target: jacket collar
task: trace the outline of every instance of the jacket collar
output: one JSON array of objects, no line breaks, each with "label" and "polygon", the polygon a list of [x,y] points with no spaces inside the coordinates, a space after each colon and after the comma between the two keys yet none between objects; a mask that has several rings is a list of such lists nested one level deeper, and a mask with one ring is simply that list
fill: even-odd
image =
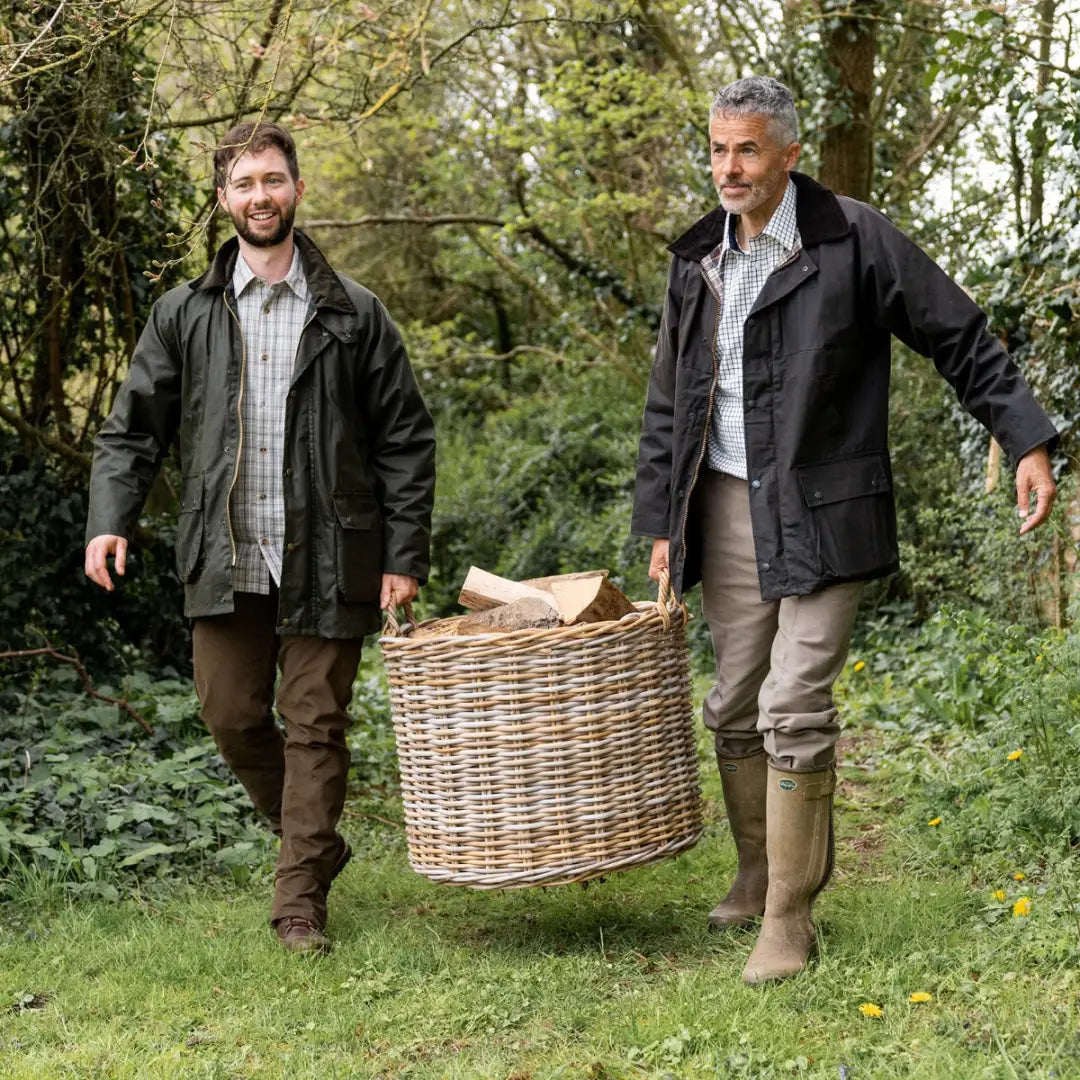
[{"label": "jacket collar", "polygon": [[[300,257],[311,295],[317,308],[334,310],[347,314],[357,315],[356,308],[329,262],[311,239],[298,229],[293,232],[295,245]],[[210,266],[202,276],[190,283],[192,289],[198,291],[223,289],[231,282],[239,250],[238,239],[234,236],[222,245]]]},{"label": "jacket collar", "polygon": [[[804,247],[841,239],[849,233],[849,224],[838,199],[831,191],[804,174],[793,172],[789,175],[796,188],[796,215],[797,227]],[[723,242],[726,213],[722,207],[717,207],[700,219],[667,248],[672,253],[688,260],[699,261]]]}]

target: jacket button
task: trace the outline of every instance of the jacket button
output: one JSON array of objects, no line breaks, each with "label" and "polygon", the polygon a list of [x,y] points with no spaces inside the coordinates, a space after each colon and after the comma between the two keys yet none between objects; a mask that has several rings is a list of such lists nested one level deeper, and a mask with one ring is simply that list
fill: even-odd
[{"label": "jacket button", "polygon": [[285,548],[285,553],[290,554],[295,551],[297,545],[294,543],[288,543]]},{"label": "jacket button", "polygon": [[813,494],[813,499],[820,500],[824,497],[820,491],[815,491]]},{"label": "jacket button", "polygon": [[761,484],[760,480],[754,479],[751,483],[751,487],[755,489],[760,488]]},{"label": "jacket button", "polygon": [[755,399],[749,397],[746,401],[746,407],[751,410],[755,404]]},{"label": "jacket button", "polygon": [[286,478],[290,478],[294,472],[290,467],[286,467],[283,471],[283,476]]},{"label": "jacket button", "polygon": [[804,272],[808,272],[809,268],[808,265],[803,265],[800,269]]},{"label": "jacket button", "polygon": [[284,617],[286,618],[281,619],[281,625],[285,625],[286,626],[290,624],[290,620],[288,617]]},{"label": "jacket button", "polygon": [[761,569],[764,571],[770,571],[770,563],[766,562],[761,564]]}]

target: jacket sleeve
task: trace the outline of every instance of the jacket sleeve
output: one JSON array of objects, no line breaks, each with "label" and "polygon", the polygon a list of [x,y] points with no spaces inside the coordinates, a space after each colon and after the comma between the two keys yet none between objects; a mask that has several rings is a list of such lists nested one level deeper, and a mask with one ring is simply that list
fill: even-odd
[{"label": "jacket sleeve", "polygon": [[103,534],[114,534],[130,539],[159,467],[174,438],[179,425],[182,372],[182,358],[164,313],[163,299],[155,303],[133,354],[128,374],[120,388],[111,411],[94,442],[86,541]]},{"label": "jacket sleeve", "polygon": [[1023,375],[999,341],[988,330],[986,316],[971,299],[928,255],[876,211],[868,211],[872,216],[862,234],[862,278],[865,302],[877,315],[878,323],[920,354],[932,359],[938,371],[952,386],[962,406],[988,430],[1015,461],[1042,444],[1057,445],[1058,432],[1035,399]]},{"label": "jacket sleeve", "polygon": [[681,309],[680,298],[675,287],[678,260],[673,256],[670,266],[665,300],[646,399],[638,451],[631,530],[633,534],[655,538],[669,537],[670,532],[670,495],[673,449],[674,415],[678,329]]},{"label": "jacket sleeve", "polygon": [[372,463],[377,498],[383,515],[383,572],[409,575],[424,583],[430,570],[430,535],[435,482],[435,433],[433,421],[423,402],[401,336],[382,304],[375,298],[368,348],[367,366],[369,377],[362,405],[372,437]]}]

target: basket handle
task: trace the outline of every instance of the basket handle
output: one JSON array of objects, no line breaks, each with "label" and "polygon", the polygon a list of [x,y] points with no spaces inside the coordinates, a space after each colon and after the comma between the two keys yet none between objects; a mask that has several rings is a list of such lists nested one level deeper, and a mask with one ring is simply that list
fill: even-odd
[{"label": "basket handle", "polygon": [[392,605],[385,610],[386,619],[383,632],[383,636],[397,637],[404,636],[403,631],[412,629],[416,625],[411,602],[407,602],[403,606],[405,617],[405,622],[399,624],[396,613],[397,609],[396,605]]},{"label": "basket handle", "polygon": [[665,568],[660,571],[658,582],[658,592],[657,607],[665,630],[669,630],[671,626],[671,615],[678,607],[671,586],[669,569]]}]

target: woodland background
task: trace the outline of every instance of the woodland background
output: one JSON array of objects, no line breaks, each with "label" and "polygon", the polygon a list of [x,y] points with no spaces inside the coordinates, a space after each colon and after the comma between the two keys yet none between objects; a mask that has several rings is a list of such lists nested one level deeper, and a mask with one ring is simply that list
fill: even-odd
[{"label": "woodland background", "polygon": [[[1080,310],[1080,2],[1076,0],[622,0],[387,0],[369,5],[349,0],[0,0],[0,1016],[0,1076],[336,1076],[691,1077],[1068,1077],[1080,1073],[1080,636],[1075,628]],[[1011,469],[926,360],[895,347],[891,431],[904,570],[871,588],[837,695],[850,728],[841,751],[838,876],[815,911],[825,947],[814,973],[762,995],[736,987],[749,939],[705,939],[699,924],[733,862],[707,738],[700,738],[707,835],[688,856],[589,889],[494,896],[450,892],[407,874],[389,705],[375,647],[368,650],[353,696],[352,785],[343,826],[360,856],[334,890],[336,952],[317,969],[288,964],[264,928],[275,850],[200,725],[172,550],[179,463],[165,462],[118,592],[107,596],[82,576],[90,448],[156,296],[199,273],[231,228],[212,212],[211,149],[234,120],[267,116],[293,129],[308,190],[297,219],[340,269],[375,290],[402,329],[440,436],[433,569],[419,612],[448,615],[471,562],[515,578],[606,566],[634,598],[648,597],[647,542],[628,536],[634,458],[671,240],[717,201],[708,171],[707,112],[716,88],[748,73],[775,74],[795,90],[803,127],[803,170],[884,210],[975,295],[1060,429],[1058,506],[1049,524],[1019,541]],[[690,623],[699,696],[712,662],[701,618]]]},{"label": "woodland background", "polygon": [[922,620],[945,599],[976,603],[1013,622],[1063,624],[1075,560],[1069,509],[1078,399],[1080,156],[1078,5],[1067,0],[1009,3],[854,0],[574,3],[397,0],[374,7],[345,0],[61,2],[2,0],[0,7],[0,531],[0,645],[9,650],[51,644],[75,649],[95,670],[113,672],[144,662],[186,670],[188,652],[170,553],[177,470],[171,461],[146,509],[133,568],[118,597],[105,597],[81,578],[82,527],[91,439],[107,411],[154,298],[199,271],[231,230],[214,211],[209,154],[233,120],[266,115],[295,130],[309,193],[297,218],[339,267],[377,292],[402,328],[441,436],[433,579],[423,595],[427,612],[447,612],[470,561],[515,577],[605,565],[632,591],[645,594],[644,549],[627,535],[635,444],[661,304],[668,243],[715,202],[706,150],[708,107],[715,88],[749,72],[773,73],[795,89],[803,126],[802,168],[832,187],[878,205],[972,291],[1064,433],[1057,464],[1066,497],[1055,528],[1021,545],[1013,538],[1008,467],[988,457],[989,437],[960,413],[930,363],[896,348],[893,441],[905,571],[869,596]]}]

